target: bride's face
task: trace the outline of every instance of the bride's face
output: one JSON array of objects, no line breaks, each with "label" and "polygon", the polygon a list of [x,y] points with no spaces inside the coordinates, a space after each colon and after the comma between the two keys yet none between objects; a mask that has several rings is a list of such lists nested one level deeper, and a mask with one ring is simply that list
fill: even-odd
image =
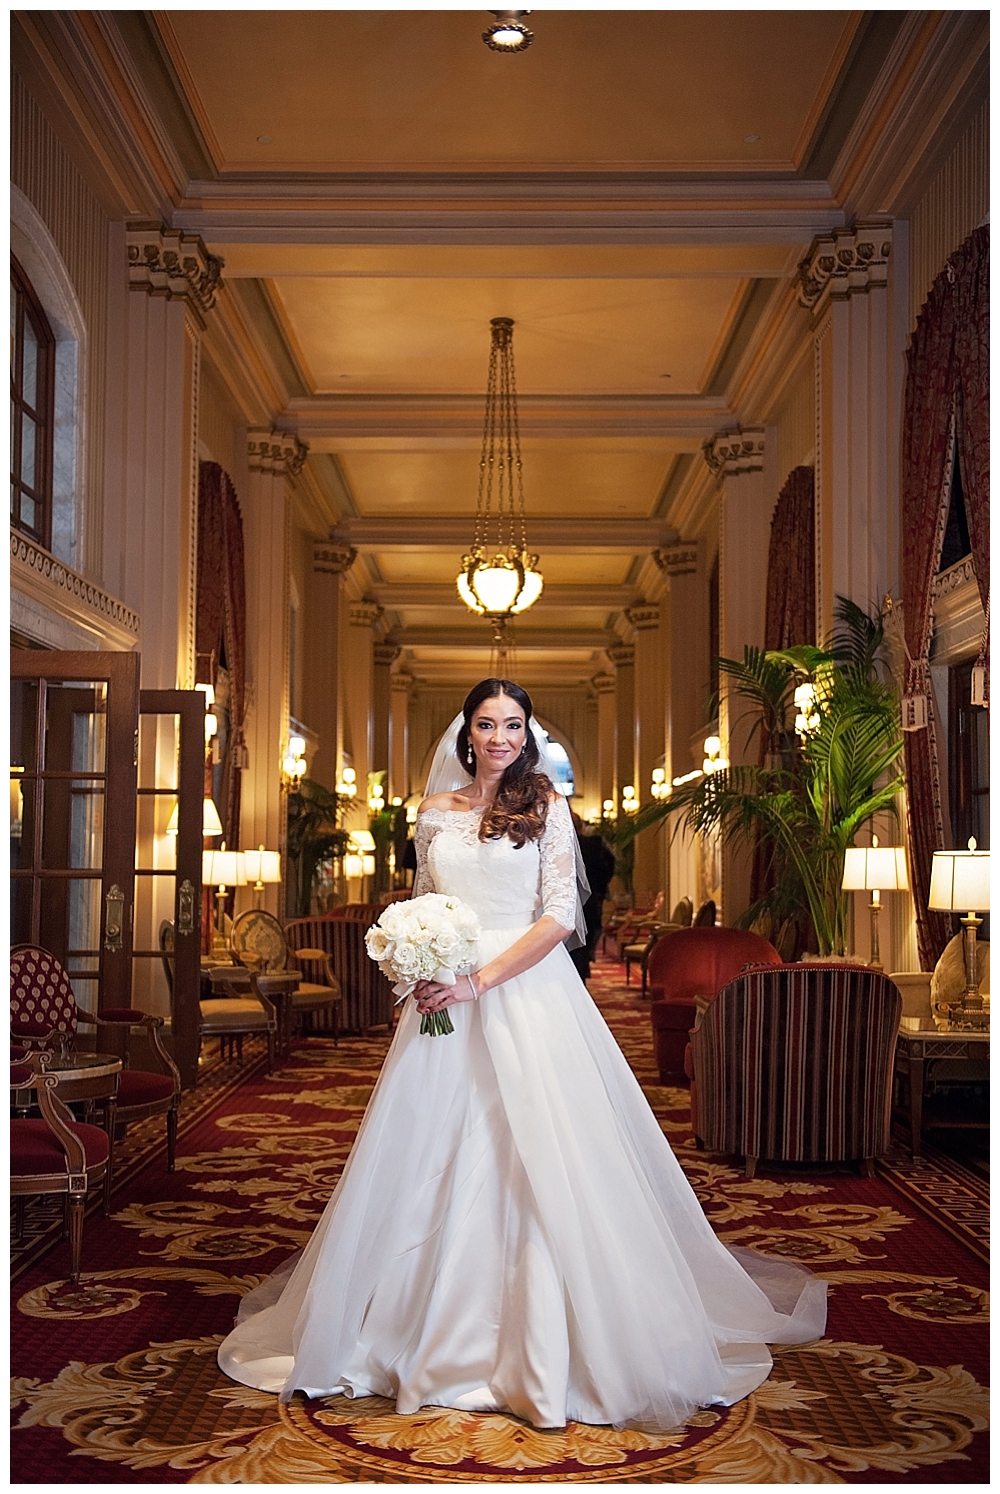
[{"label": "bride's face", "polygon": [[492,773],[501,772],[517,759],[524,745],[527,727],[523,710],[509,697],[501,696],[484,701],[472,716],[469,728],[469,735],[479,764]]}]

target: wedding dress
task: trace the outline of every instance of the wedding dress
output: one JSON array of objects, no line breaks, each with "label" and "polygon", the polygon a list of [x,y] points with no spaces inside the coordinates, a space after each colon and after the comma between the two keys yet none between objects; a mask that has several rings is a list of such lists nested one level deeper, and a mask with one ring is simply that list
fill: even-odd
[{"label": "wedding dress", "polygon": [[[451,1010],[453,1035],[421,1036],[416,1005],[408,1000],[342,1178],[306,1249],[271,1306],[266,1285],[245,1299],[240,1322],[220,1347],[219,1364],[231,1378],[264,1391],[392,1397],[403,1414],[427,1405],[516,1413],[539,1427],[561,1427],[569,1420],[655,1430],[676,1427],[699,1407],[736,1402],[765,1380],[772,1364],[766,1343],[805,1342],[823,1334],[826,1286],[794,1263],[729,1251],[718,1241],[614,1039],[561,944],[528,971]],[[434,890],[457,896],[475,909],[483,925],[479,965],[511,946],[543,912],[571,929],[576,907],[575,837],[566,801],[556,796],[541,840],[516,849],[509,839],[478,841],[480,811],[423,811],[418,821],[416,894]]]}]

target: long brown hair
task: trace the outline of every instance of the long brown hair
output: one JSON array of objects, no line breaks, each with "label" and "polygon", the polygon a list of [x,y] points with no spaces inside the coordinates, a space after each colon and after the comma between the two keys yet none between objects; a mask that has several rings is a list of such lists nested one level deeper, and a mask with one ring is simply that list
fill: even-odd
[{"label": "long brown hair", "polygon": [[538,746],[530,726],[533,708],[530,697],[524,689],[510,680],[492,678],[481,681],[470,691],[463,705],[463,722],[457,737],[456,753],[464,768],[471,773],[475,772],[476,762],[470,736],[471,721],[484,701],[503,696],[510,697],[525,714],[525,744],[517,759],[505,769],[496,796],[480,820],[479,840],[497,839],[507,836],[517,848],[542,836],[553,786],[548,776],[536,771],[539,758]]}]

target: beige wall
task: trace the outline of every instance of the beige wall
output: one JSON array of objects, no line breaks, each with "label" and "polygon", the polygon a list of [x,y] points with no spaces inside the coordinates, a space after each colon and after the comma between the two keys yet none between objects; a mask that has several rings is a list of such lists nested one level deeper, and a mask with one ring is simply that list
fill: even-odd
[{"label": "beige wall", "polygon": [[59,250],[75,290],[87,328],[85,461],[77,480],[83,501],[83,549],[77,560],[77,568],[95,580],[101,580],[102,531],[101,496],[103,483],[106,352],[106,325],[108,310],[108,220],[18,74],[11,74],[11,177],[43,218]]},{"label": "beige wall", "polygon": [[912,212],[910,223],[910,273],[909,294],[910,324],[912,328],[934,280],[949,256],[983,220],[989,209],[989,138],[988,105],[984,103]]},{"label": "beige wall", "polygon": [[773,427],[776,444],[776,475],[779,487],[783,485],[789,473],[797,466],[812,464],[814,460],[816,432],[815,409],[815,381],[811,346],[807,347],[782,395],[780,402],[766,420],[769,427]]}]

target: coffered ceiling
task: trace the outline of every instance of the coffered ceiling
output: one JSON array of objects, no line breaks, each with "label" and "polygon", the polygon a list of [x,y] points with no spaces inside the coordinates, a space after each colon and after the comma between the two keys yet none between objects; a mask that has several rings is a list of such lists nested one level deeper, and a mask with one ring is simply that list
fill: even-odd
[{"label": "coffered ceiling", "polygon": [[[740,418],[740,384],[789,298],[797,266],[813,237],[858,211],[891,212],[890,173],[913,131],[888,156],[880,132],[907,70],[959,55],[971,25],[932,12],[639,10],[534,11],[535,44],[520,56],[494,55],[479,40],[488,12],[413,10],[23,12],[15,25],[15,52],[35,88],[53,87],[78,122],[81,161],[107,196],[96,162],[110,158],[97,119],[132,121],[146,153],[134,151],[113,187],[126,204],[117,216],[150,216],[150,204],[225,260],[226,294],[255,333],[284,403],[270,418],[302,436],[325,524],[360,551],[354,576],[384,608],[384,625],[405,644],[404,662],[427,677],[465,679],[486,663],[484,623],[468,614],[453,592],[458,560],[471,538],[491,317],[513,316],[530,540],[547,580],[542,600],[518,622],[523,677],[585,679],[597,670],[621,609],[639,597],[650,550],[674,537],[678,498],[700,469],[702,440]],[[91,87],[89,114],[77,102],[91,75],[45,59],[86,54],[112,79],[118,113]],[[935,120],[955,109],[962,71],[949,61],[948,86],[934,95]]]}]

